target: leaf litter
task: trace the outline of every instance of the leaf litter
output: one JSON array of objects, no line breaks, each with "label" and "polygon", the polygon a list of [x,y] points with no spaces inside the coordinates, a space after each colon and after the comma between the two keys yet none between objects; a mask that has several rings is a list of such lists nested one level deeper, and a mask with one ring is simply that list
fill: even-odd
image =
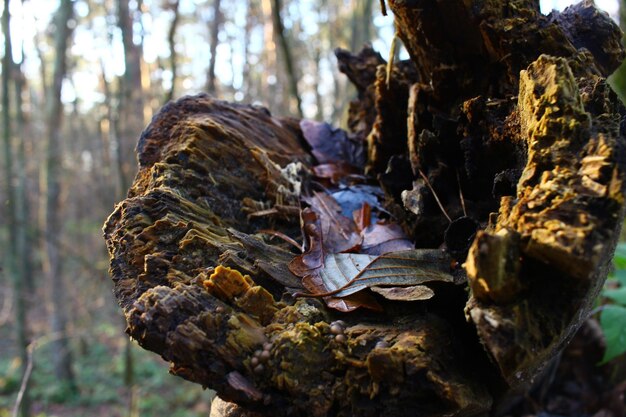
[{"label": "leaf litter", "polygon": [[[444,251],[435,249],[417,249],[399,224],[393,222],[381,203],[385,195],[379,185],[367,184],[362,172],[365,161],[365,151],[362,143],[352,140],[346,132],[324,123],[304,120],[299,123],[304,137],[319,165],[313,167],[311,173],[316,180],[306,184],[318,187],[316,192],[307,187],[290,187],[300,195],[300,216],[303,238],[302,253],[293,257],[287,265],[289,273],[301,279],[301,285],[307,292],[298,292],[299,296],[322,297],[328,306],[345,313],[361,307],[382,312],[382,307],[374,297],[374,293],[392,301],[411,301],[426,300],[434,297],[434,291],[423,284],[434,282],[456,282],[451,269],[451,259]],[[288,281],[285,272],[266,260],[258,266],[279,274],[282,282]],[[264,229],[264,232],[287,241],[288,237]],[[279,167],[272,167],[275,172]]]}]

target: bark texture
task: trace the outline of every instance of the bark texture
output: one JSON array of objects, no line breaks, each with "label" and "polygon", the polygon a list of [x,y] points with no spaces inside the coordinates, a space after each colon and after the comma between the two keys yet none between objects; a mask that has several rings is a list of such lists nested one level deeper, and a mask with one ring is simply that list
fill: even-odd
[{"label": "bark texture", "polygon": [[539,14],[538,2],[452,2],[388,1],[412,60],[389,65],[369,48],[356,55],[338,50],[340,67],[357,87],[360,96],[350,104],[349,123],[351,139],[368,143],[367,173],[379,182],[385,194],[385,208],[410,236],[417,248],[444,248],[463,268],[470,292],[461,286],[435,288],[435,297],[427,302],[381,302],[384,313],[333,314],[321,301],[290,296],[301,284],[286,266],[297,255],[285,245],[264,240],[259,230],[274,229],[293,237],[300,233],[298,191],[315,161],[296,120],[273,117],[263,108],[223,103],[205,96],[187,97],[165,106],[142,135],[138,147],[140,169],[126,200],[119,204],[104,226],[115,292],[128,321],[128,334],[170,362],[172,373],[215,389],[223,400],[237,404],[247,411],[275,416],[472,416],[487,412],[506,400],[507,393],[527,387],[582,323],[607,274],[624,213],[623,110],[604,80],[623,58],[618,27],[587,2],[546,17]]}]

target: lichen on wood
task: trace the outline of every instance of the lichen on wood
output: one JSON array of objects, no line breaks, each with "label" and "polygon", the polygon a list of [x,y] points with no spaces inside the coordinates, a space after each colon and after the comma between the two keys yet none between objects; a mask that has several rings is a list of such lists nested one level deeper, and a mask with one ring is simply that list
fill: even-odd
[{"label": "lichen on wood", "polygon": [[[104,226],[116,296],[125,314],[130,336],[171,363],[172,373],[216,390],[222,399],[239,405],[222,412],[280,416],[474,416],[506,403],[507,394],[528,386],[580,326],[605,279],[624,215],[625,171],[622,106],[604,80],[623,58],[618,28],[589,2],[543,17],[536,1],[492,2],[388,0],[398,32],[412,60],[393,64],[388,76],[385,60],[369,48],[356,55],[337,51],[340,67],[357,87],[359,95],[350,105],[347,136],[326,126],[273,116],[261,107],[225,103],[204,95],[183,98],[162,108],[138,141],[139,172],[125,200],[119,204]],[[323,152],[308,142],[303,127],[337,133],[351,145],[366,143],[368,159],[363,169],[382,189],[385,216],[419,249],[443,250],[455,282],[433,282],[419,301],[392,301],[372,292],[383,311],[339,314],[317,299],[297,296],[305,287],[288,265],[302,253],[273,236],[301,239],[301,204],[315,205],[314,198],[301,198]]]}]

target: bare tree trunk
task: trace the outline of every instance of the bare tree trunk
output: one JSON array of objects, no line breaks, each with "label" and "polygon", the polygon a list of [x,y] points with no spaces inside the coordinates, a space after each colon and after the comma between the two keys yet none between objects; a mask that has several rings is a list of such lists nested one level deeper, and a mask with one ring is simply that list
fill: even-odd
[{"label": "bare tree trunk", "polygon": [[263,60],[264,72],[260,75],[259,92],[262,94],[257,98],[268,103],[270,109],[274,110],[279,101],[277,91],[277,55],[275,39],[275,30],[272,21],[272,9],[271,0],[261,0],[261,18],[263,22],[263,41],[264,45],[263,50],[264,62]]},{"label": "bare tree trunk", "polygon": [[128,184],[124,174],[123,161],[120,150],[119,123],[119,112],[114,112],[113,95],[110,85],[106,78],[103,61],[101,64],[101,81],[104,94],[104,105],[106,109],[106,115],[107,127],[104,132],[108,145],[111,164],[111,169],[116,171],[114,177],[117,181],[113,186],[118,196],[122,196],[125,192]]},{"label": "bare tree trunk", "polygon": [[[28,300],[27,296],[35,286],[32,277],[32,252],[29,248],[32,244],[29,234],[29,223],[30,209],[27,197],[27,178],[26,139],[27,135],[26,120],[23,109],[23,95],[26,85],[26,81],[21,67],[23,62],[13,63],[13,70],[15,90],[15,101],[17,129],[16,130],[20,139],[17,145],[15,173],[17,182],[15,189],[15,218],[17,229],[17,233],[15,241],[16,257],[18,263],[19,285],[15,287],[16,293],[16,322],[18,326],[18,340],[23,366],[23,372],[26,372],[27,363],[29,359],[28,346]],[[21,417],[26,417],[30,415],[30,399],[28,381],[21,401]],[[22,57],[24,56],[22,45]]]},{"label": "bare tree trunk", "polygon": [[321,55],[320,47],[316,45],[314,56],[315,67],[314,82],[314,88],[316,103],[316,119],[320,121],[324,121],[324,107],[323,98],[320,92],[318,87],[322,82],[321,69],[320,65]]},{"label": "bare tree trunk", "polygon": [[250,56],[250,47],[252,27],[253,5],[253,0],[246,1],[247,6],[246,13],[246,22],[244,30],[243,47],[244,60],[242,72],[242,84],[241,91],[246,102],[250,96],[251,85],[250,74],[250,66],[249,62]]},{"label": "bare tree trunk", "polygon": [[[4,11],[2,17],[2,30],[4,38],[4,49],[5,53],[2,62],[2,104],[3,142],[5,154],[5,176],[7,183],[7,193],[8,198],[7,211],[7,220],[9,224],[9,241],[6,247],[6,257],[7,269],[11,279],[15,296],[15,325],[17,348],[20,354],[22,375],[25,373],[28,360],[27,344],[27,323],[24,292],[25,275],[26,269],[23,260],[26,255],[25,250],[25,231],[26,223],[24,218],[25,210],[24,185],[23,180],[24,176],[23,139],[19,144],[17,165],[13,167],[13,131],[11,121],[10,82],[16,66],[13,60],[10,25],[9,0],[4,0]],[[25,389],[20,406],[19,412],[22,417],[30,416],[30,405],[28,389]],[[21,115],[21,101],[18,100],[16,108]],[[21,89],[17,88],[16,97],[21,93]]]},{"label": "bare tree trunk", "polygon": [[167,94],[166,101],[172,100],[175,94],[176,83],[177,79],[177,71],[178,67],[177,56],[175,48],[176,44],[175,39],[176,32],[179,21],[179,8],[180,0],[172,0],[174,1],[171,7],[174,14],[170,28],[168,34],[168,41],[170,53],[169,62],[170,60],[171,80],[171,87]]},{"label": "bare tree trunk", "polygon": [[134,20],[129,7],[130,0],[117,0],[118,10],[118,24],[122,33],[122,40],[124,48],[125,71],[121,85],[121,97],[119,107],[119,127],[120,131],[118,152],[122,162],[122,171],[124,184],[128,184],[135,174],[136,166],[134,155],[135,139],[139,136],[144,124],[144,106],[142,76],[142,44],[136,44],[133,39],[133,28]]},{"label": "bare tree trunk", "polygon": [[371,33],[372,10],[373,0],[353,0],[352,30],[351,43],[351,50],[354,51],[360,50],[364,45],[367,42],[372,38]]},{"label": "bare tree trunk", "polygon": [[42,206],[44,215],[42,228],[44,232],[44,272],[51,289],[51,304],[52,310],[50,316],[51,323],[54,369],[56,377],[67,384],[70,389],[76,389],[72,365],[72,360],[67,335],[67,317],[65,309],[65,285],[62,275],[61,237],[63,220],[60,201],[63,146],[61,138],[63,107],[61,100],[61,94],[62,84],[67,72],[67,61],[66,57],[69,41],[72,31],[68,23],[73,15],[73,4],[71,0],[62,0],[54,18],[55,32],[55,55],[52,79],[48,89],[46,101],[47,109],[47,121],[48,139],[43,181],[42,185],[44,198]]},{"label": "bare tree trunk", "polygon": [[290,94],[296,102],[296,109],[297,115],[301,118],[303,118],[301,99],[298,89],[298,81],[291,51],[280,14],[282,7],[282,0],[272,0],[272,18],[275,34],[278,39],[283,56],[287,75]]},{"label": "bare tree trunk", "polygon": [[207,76],[207,84],[206,88],[208,93],[214,95],[216,94],[216,76],[215,72],[217,48],[219,41],[219,33],[222,21],[221,0],[214,0],[214,8],[213,19],[210,25],[210,58]]}]

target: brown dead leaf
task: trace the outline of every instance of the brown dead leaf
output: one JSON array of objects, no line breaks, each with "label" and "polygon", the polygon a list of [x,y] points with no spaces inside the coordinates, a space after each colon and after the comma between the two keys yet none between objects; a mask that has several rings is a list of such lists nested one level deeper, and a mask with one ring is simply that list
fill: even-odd
[{"label": "brown dead leaf", "polygon": [[263,399],[263,393],[256,388],[250,381],[237,371],[231,371],[226,377],[228,384],[234,389],[243,393],[251,400],[255,401],[259,401]]},{"label": "brown dead leaf", "polygon": [[359,292],[342,298],[332,297],[325,297],[324,300],[329,307],[342,312],[351,312],[361,307],[373,311],[382,312],[383,308],[372,295],[366,292]]},{"label": "brown dead leaf", "polygon": [[297,276],[302,277],[307,276],[317,269],[323,266],[324,258],[324,250],[322,240],[322,233],[320,223],[317,214],[308,207],[302,211],[301,215],[305,237],[307,240],[307,250],[302,254],[295,257],[289,264],[289,270]]},{"label": "brown dead leaf", "polygon": [[355,249],[361,242],[361,238],[352,219],[342,215],[342,208],[331,195],[321,192],[315,192],[312,197],[307,197],[303,199],[317,215],[321,229],[321,237],[323,241],[324,249],[329,253],[337,253],[349,251]]},{"label": "brown dead leaf", "polygon": [[379,287],[377,286],[369,288],[374,292],[378,293],[387,299],[397,301],[418,301],[427,300],[431,298],[435,295],[433,290],[426,286],[422,285],[415,285],[417,286],[401,287]]},{"label": "brown dead leaf", "polygon": [[378,223],[370,226],[362,230],[361,234],[363,238],[360,253],[375,255],[381,255],[387,253],[400,251],[414,249],[414,245],[398,224],[391,223],[383,224]]},{"label": "brown dead leaf", "polygon": [[336,162],[347,163],[356,167],[362,167],[365,163],[365,150],[362,142],[349,138],[346,132],[338,128],[334,128],[327,123],[312,121],[314,120],[301,120],[300,125],[304,138],[312,148],[311,152],[320,164]]},{"label": "brown dead leaf", "polygon": [[[309,291],[313,293],[318,293],[325,292],[329,290],[319,273],[324,264],[324,259],[327,252],[320,222],[316,213],[311,208],[307,208],[302,211],[303,230],[308,240],[308,248],[306,252],[294,258],[289,264],[289,270],[296,275],[302,277],[302,285]],[[364,294],[355,294],[342,298],[328,297],[324,297],[325,303],[330,307],[343,312],[349,312],[361,307],[380,312],[382,308],[370,294],[362,293]]]},{"label": "brown dead leaf", "polygon": [[339,183],[342,179],[355,176],[359,174],[359,172],[356,168],[349,164],[345,162],[334,162],[317,165],[313,167],[313,171],[316,177],[326,179],[335,184]]},{"label": "brown dead leaf", "polygon": [[371,222],[371,206],[366,202],[362,204],[361,208],[353,212],[353,219],[356,225],[358,232],[362,234],[363,230],[370,226]]}]

